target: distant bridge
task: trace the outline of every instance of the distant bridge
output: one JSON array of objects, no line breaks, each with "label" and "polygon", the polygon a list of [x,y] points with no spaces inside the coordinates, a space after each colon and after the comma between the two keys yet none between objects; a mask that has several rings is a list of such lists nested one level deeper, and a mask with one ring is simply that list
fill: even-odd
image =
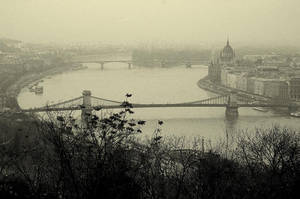
[{"label": "distant bridge", "polygon": [[100,60],[72,60],[69,62],[74,63],[97,63],[101,65],[101,70],[104,70],[104,65],[108,63],[123,63],[128,64],[128,69],[131,69],[133,64],[132,61],[133,60],[116,60],[118,59],[114,60],[102,60],[98,59]]},{"label": "distant bridge", "polygon": [[[70,63],[97,63],[101,65],[101,69],[103,70],[106,63],[123,63],[128,64],[128,69],[131,69],[133,64],[134,64],[134,60],[130,59],[105,59],[100,56],[95,55],[91,56],[82,56],[74,57],[69,60]],[[192,68],[192,65],[197,65],[208,64],[210,60],[204,59],[165,59],[161,58],[163,59],[157,59],[151,60],[152,65],[154,63],[161,67],[165,67],[169,64],[171,63],[176,64],[180,64],[184,65],[188,68]],[[149,62],[151,61],[147,61],[145,62]]]},{"label": "distant bridge", "polygon": [[287,102],[281,103],[273,103],[267,100],[263,100],[257,101],[257,99],[241,98],[238,99],[236,95],[233,93],[229,95],[219,96],[211,98],[200,100],[181,103],[163,104],[153,104],[133,103],[123,102],[101,98],[92,96],[90,91],[86,90],[82,92],[82,96],[72,99],[38,108],[24,109],[20,111],[25,112],[32,112],[65,111],[82,110],[82,116],[86,115],[86,113],[91,113],[92,110],[113,109],[117,109],[128,108],[127,104],[131,108],[164,108],[187,107],[226,107],[226,116],[234,117],[238,117],[238,108],[243,107],[284,107],[292,109],[297,109],[300,105],[292,103]]}]

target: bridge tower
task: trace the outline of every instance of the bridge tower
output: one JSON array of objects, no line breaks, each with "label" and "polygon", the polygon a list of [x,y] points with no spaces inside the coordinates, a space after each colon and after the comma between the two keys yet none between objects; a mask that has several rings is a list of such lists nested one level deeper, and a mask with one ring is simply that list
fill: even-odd
[{"label": "bridge tower", "polygon": [[84,127],[87,127],[90,120],[91,115],[92,111],[91,102],[91,91],[89,90],[85,90],[82,92],[83,98],[83,102],[82,106],[83,106],[81,114],[81,119]]},{"label": "bridge tower", "polygon": [[229,95],[228,102],[226,108],[226,113],[225,111],[226,117],[228,117],[229,119],[233,119],[238,117],[238,108],[237,97],[235,93],[233,92]]}]

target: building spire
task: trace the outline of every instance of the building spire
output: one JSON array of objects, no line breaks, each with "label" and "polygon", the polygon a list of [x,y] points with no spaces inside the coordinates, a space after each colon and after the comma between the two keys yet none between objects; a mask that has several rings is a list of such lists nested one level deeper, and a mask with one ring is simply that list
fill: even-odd
[{"label": "building spire", "polygon": [[229,36],[227,36],[227,46],[229,46]]}]

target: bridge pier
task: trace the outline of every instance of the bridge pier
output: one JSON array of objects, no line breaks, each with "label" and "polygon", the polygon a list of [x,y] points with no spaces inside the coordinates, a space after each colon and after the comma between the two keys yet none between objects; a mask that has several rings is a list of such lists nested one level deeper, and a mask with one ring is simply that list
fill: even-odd
[{"label": "bridge pier", "polygon": [[238,114],[238,109],[237,105],[236,107],[227,106],[226,109],[225,113],[226,117],[226,118],[230,119],[234,119],[238,117],[239,113]]},{"label": "bridge pier", "polygon": [[104,62],[99,63],[101,64],[101,70],[104,70]]},{"label": "bridge pier", "polygon": [[128,69],[131,69],[132,67],[132,63],[128,63]]},{"label": "bridge pier", "polygon": [[91,91],[87,90],[84,90],[82,94],[83,96],[83,106],[81,112],[82,110],[81,115],[81,120],[84,128],[86,128],[90,125],[89,124],[91,117],[92,110],[91,103]]},{"label": "bridge pier", "polygon": [[238,108],[237,97],[235,93],[231,93],[228,99],[228,102],[226,108],[225,114],[228,119],[235,119],[237,118],[239,114],[238,112]]}]

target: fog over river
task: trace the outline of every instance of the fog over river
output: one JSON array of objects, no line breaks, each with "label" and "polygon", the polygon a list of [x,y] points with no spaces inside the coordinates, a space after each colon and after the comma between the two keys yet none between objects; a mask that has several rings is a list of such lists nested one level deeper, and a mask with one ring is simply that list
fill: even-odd
[{"label": "fog over river", "polygon": [[[127,68],[127,64],[117,63],[104,64],[105,69],[101,72],[99,64],[85,64],[89,68],[82,70],[75,70],[56,75],[49,78],[44,78],[43,82],[38,85],[44,86],[44,91],[43,95],[37,95],[25,88],[21,92],[18,97],[18,102],[22,108],[30,108],[43,106],[48,103],[55,103],[81,96],[82,90],[91,90],[93,96],[119,101],[125,100],[125,94],[129,93],[133,94],[129,101],[133,103],[176,103],[200,100],[215,96],[215,95],[199,88],[197,85],[197,81],[207,75],[208,70],[206,66],[194,66],[190,69],[180,66],[172,68],[134,68],[130,70]],[[299,118],[292,118],[286,113],[275,111],[261,112],[248,108],[239,108],[239,118],[235,121],[228,121],[225,117],[225,108],[149,108],[145,109],[134,109],[133,118],[147,120],[146,126],[142,129],[145,135],[151,135],[157,124],[157,120],[164,120],[162,135],[171,135],[192,137],[195,136],[201,136],[214,141],[220,138],[224,138],[226,129],[229,134],[237,134],[236,130],[243,129],[252,129],[256,127],[268,127],[274,124],[296,128],[300,120]]]}]

